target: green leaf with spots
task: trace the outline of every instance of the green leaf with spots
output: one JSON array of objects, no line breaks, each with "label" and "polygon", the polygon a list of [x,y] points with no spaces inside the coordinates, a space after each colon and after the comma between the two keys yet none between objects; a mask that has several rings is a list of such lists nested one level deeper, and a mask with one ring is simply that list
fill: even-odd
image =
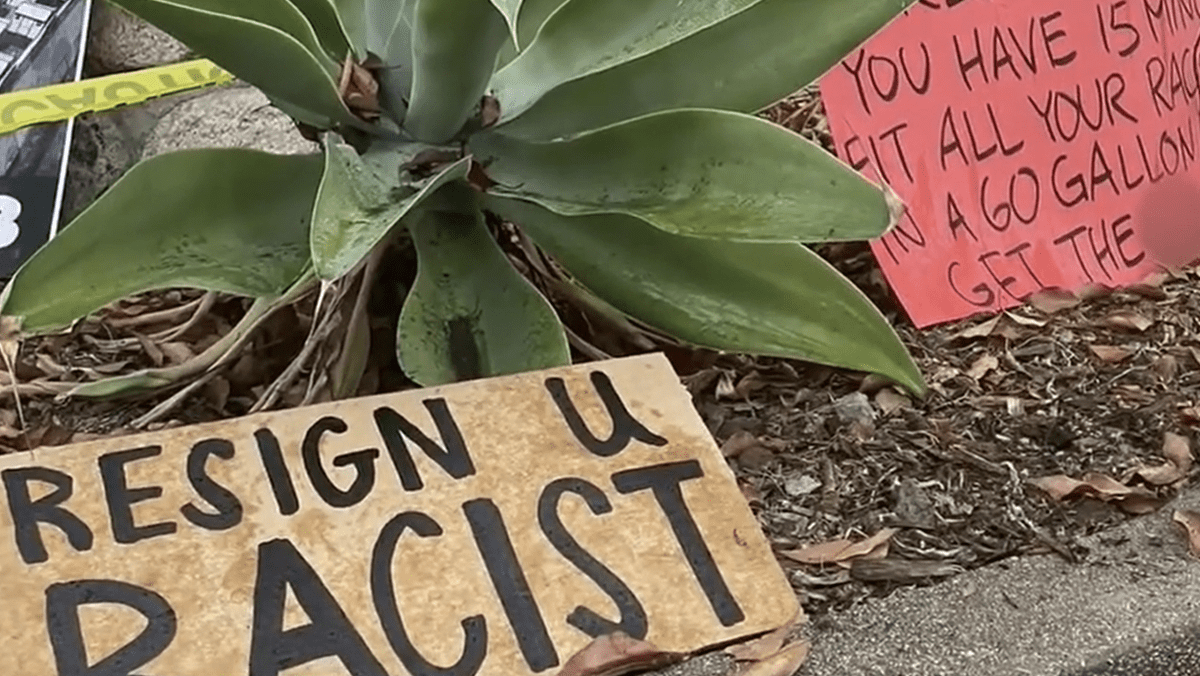
[{"label": "green leaf with spots", "polygon": [[791,131],[750,115],[716,110],[676,110],[650,115],[560,141],[528,142],[493,133],[474,137],[471,148],[496,184],[493,194],[532,201],[563,215],[621,213],[636,216],[670,233],[739,240],[823,241],[869,239],[883,234],[893,223],[899,208],[885,193],[824,150]]},{"label": "green leaf with spots", "polygon": [[918,394],[926,390],[920,372],[897,335],[877,308],[847,279],[803,244],[730,242],[669,234],[625,214],[564,217],[529,202],[492,198],[484,206],[521,227],[539,245],[568,270],[580,282],[611,305],[653,327],[693,345],[718,350],[798,359],[885,375]]},{"label": "green leaf with spots", "polygon": [[402,310],[397,335],[397,352],[400,364],[411,379],[426,387],[459,381],[550,368],[571,363],[568,345],[559,319],[547,300],[513,268],[487,229],[477,207],[475,191],[467,184],[460,182],[447,185],[406,219],[418,253],[418,275]]},{"label": "green leaf with spots", "polygon": [[407,212],[447,182],[465,177],[470,165],[470,158],[464,158],[444,166],[431,176],[420,180],[406,178],[401,169],[429,146],[422,144],[374,144],[362,157],[351,146],[328,134],[326,138],[325,168],[313,214],[310,244],[314,268],[322,279],[329,280],[340,278],[356,266],[391,230]]},{"label": "green leaf with spots", "polygon": [[275,297],[288,289],[308,265],[308,225],[323,166],[320,155],[276,155],[244,149],[205,149],[174,152],[154,157],[136,165],[18,270],[0,298],[0,315],[19,317],[25,333],[44,333],[64,328],[107,304],[136,293],[162,288],[191,287],[254,297]]}]

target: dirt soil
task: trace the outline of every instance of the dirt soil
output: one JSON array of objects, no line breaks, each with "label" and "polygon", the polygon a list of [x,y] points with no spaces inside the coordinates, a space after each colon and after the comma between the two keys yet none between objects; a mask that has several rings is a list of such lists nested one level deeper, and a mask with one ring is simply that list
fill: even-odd
[{"label": "dirt soil", "polygon": [[[820,250],[871,296],[894,322],[932,388],[926,400],[914,400],[876,377],[796,362],[728,356],[605,335],[556,297],[570,328],[590,341],[577,358],[663,349],[672,360],[723,450],[810,614],[841,608],[907,584],[929,584],[1003,558],[1049,551],[1075,562],[1087,557],[1079,537],[1153,509],[1194,474],[1188,461],[1166,480],[1144,468],[1161,466],[1168,432],[1189,439],[1200,419],[1200,276],[1184,272],[1119,292],[1091,291],[1081,299],[1047,295],[1016,311],[917,331],[894,303],[866,245],[838,245]],[[0,453],[126,434],[171,393],[115,402],[53,397],[71,384],[143,368],[184,363],[226,334],[248,306],[242,300],[174,290],[124,300],[65,336],[28,341],[15,367],[22,407],[13,406],[11,377],[0,366]],[[157,429],[245,415],[301,349],[311,321],[312,298],[271,318],[238,359],[144,427]],[[399,309],[398,285],[372,294],[373,353],[359,395],[411,387],[395,365],[389,335]],[[788,100],[765,115],[828,145],[819,103],[810,93]],[[855,556],[826,556],[816,564],[807,546],[845,538],[855,542],[876,535],[873,546]],[[1047,486],[1070,488],[1075,499],[1056,501],[1032,481],[1059,475],[1090,481],[1084,488],[1061,477]],[[310,374],[302,373],[276,407],[303,404]]]}]

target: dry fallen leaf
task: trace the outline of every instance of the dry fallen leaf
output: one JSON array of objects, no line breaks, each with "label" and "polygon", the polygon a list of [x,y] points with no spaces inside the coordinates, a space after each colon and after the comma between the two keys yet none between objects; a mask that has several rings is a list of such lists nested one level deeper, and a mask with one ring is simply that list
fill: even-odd
[{"label": "dry fallen leaf", "polygon": [[1178,360],[1172,355],[1161,355],[1152,362],[1151,367],[1160,378],[1165,381],[1172,381],[1179,373],[1180,368]]},{"label": "dry fallen leaf", "polygon": [[911,401],[905,396],[888,387],[883,389],[876,395],[875,402],[886,416],[894,412],[902,408],[911,407]]},{"label": "dry fallen leaf", "polygon": [[870,395],[877,393],[894,382],[892,379],[876,374],[867,374],[860,383],[858,391]]},{"label": "dry fallen leaf", "polygon": [[168,342],[159,346],[163,354],[171,364],[182,364],[188,362],[196,356],[190,346],[182,342]]},{"label": "dry fallen leaf", "polygon": [[155,367],[163,367],[165,360],[164,354],[157,344],[149,337],[140,333],[135,333],[135,337],[140,344],[144,352],[149,358]]},{"label": "dry fallen leaf", "polygon": [[977,338],[990,336],[997,327],[1004,316],[998,315],[990,319],[977,325],[968,328],[955,335],[954,338]]},{"label": "dry fallen leaf", "polygon": [[1031,479],[1030,483],[1045,493],[1052,499],[1056,501],[1062,501],[1082,490],[1085,484],[1081,481],[1065,475],[1053,475]]},{"label": "dry fallen leaf", "polygon": [[1131,351],[1121,347],[1108,345],[1090,345],[1089,348],[1095,355],[1103,361],[1109,363],[1117,363],[1129,358],[1133,354]]},{"label": "dry fallen leaf", "polygon": [[1080,301],[1084,301],[1091,300],[1108,296],[1113,293],[1114,288],[1103,285],[1104,284],[1089,283],[1080,288],[1075,294]]},{"label": "dry fallen leaf", "polygon": [[1128,311],[1111,314],[1100,322],[1105,326],[1112,328],[1122,329],[1139,332],[1143,332],[1154,324],[1154,321],[1136,312]]},{"label": "dry fallen leaf", "polygon": [[1046,326],[1048,322],[1044,320],[1032,318],[1027,316],[1012,312],[1006,312],[1005,316],[1017,324],[1028,327],[1033,327],[1038,328]]},{"label": "dry fallen leaf", "polygon": [[781,552],[782,555],[794,561],[808,564],[821,565],[829,563],[835,563],[844,567],[849,567],[849,562],[858,558],[882,558],[887,555],[889,539],[898,531],[893,528],[886,528],[872,536],[856,543],[848,539],[841,539],[808,546],[799,549]]},{"label": "dry fallen leaf", "polygon": [[806,640],[792,644],[774,655],[756,663],[739,675],[742,676],[791,676],[797,672],[804,663],[808,656],[812,645]]},{"label": "dry fallen leaf", "polygon": [[734,458],[751,448],[761,445],[758,438],[754,435],[744,430],[738,430],[731,435],[721,446],[721,452],[724,458]]},{"label": "dry fallen leaf", "polygon": [[801,607],[797,603],[797,609],[792,618],[778,628],[759,637],[743,643],[730,646],[723,651],[738,661],[761,661],[779,653],[790,635],[796,628],[804,623],[806,619]]},{"label": "dry fallen leaf", "polygon": [[633,638],[619,631],[598,637],[566,661],[556,676],[618,676],[632,672],[656,669],[682,660],[681,654],[662,651],[650,643]]},{"label": "dry fallen leaf", "polygon": [[1095,473],[1087,473],[1080,480],[1064,475],[1055,475],[1033,479],[1029,482],[1044,492],[1055,501],[1063,501],[1089,497],[1114,504],[1122,510],[1132,514],[1144,514],[1152,512],[1161,507],[1165,500],[1144,488],[1126,485],[1106,475]]},{"label": "dry fallen leaf", "polygon": [[1044,289],[1034,294],[1028,298],[1028,304],[1038,310],[1047,314],[1053,314],[1063,310],[1073,308],[1079,304],[1080,300],[1075,294],[1060,288],[1053,287]]},{"label": "dry fallen leaf", "polygon": [[1132,293],[1147,299],[1157,301],[1166,300],[1170,297],[1166,292],[1158,286],[1145,283],[1140,284],[1136,284],[1125,287],[1125,291]]},{"label": "dry fallen leaf", "polygon": [[1171,433],[1166,433],[1164,438],[1163,455],[1167,460],[1167,464],[1156,466],[1146,466],[1138,468],[1134,474],[1151,484],[1159,486],[1172,484],[1186,477],[1192,468],[1193,460],[1189,440],[1185,437]]},{"label": "dry fallen leaf", "polygon": [[976,360],[967,371],[966,375],[974,380],[979,380],[985,376],[991,371],[999,367],[999,362],[998,358],[990,354],[985,354]]},{"label": "dry fallen leaf", "polygon": [[692,374],[682,377],[681,381],[693,397],[698,396],[703,393],[716,382],[720,375],[720,370],[713,368],[706,368]]},{"label": "dry fallen leaf", "polygon": [[1200,513],[1192,510],[1175,510],[1173,517],[1173,521],[1177,523],[1185,529],[1187,535],[1189,552],[1193,557],[1200,558]]},{"label": "dry fallen leaf", "polygon": [[734,389],[734,393],[737,398],[744,399],[754,392],[766,386],[768,382],[756,371],[752,371],[739,380]]}]

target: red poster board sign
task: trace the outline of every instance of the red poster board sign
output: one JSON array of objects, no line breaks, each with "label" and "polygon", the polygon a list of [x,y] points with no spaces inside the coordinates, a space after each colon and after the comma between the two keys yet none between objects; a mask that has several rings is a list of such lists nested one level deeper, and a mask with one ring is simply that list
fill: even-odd
[{"label": "red poster board sign", "polygon": [[915,324],[919,327],[1010,307],[1047,286],[1076,290],[1090,283],[1114,287],[1140,282],[1163,258],[1154,247],[1200,239],[1200,3],[1196,0],[922,0],[828,73],[820,85],[839,156],[867,176],[892,186],[909,209],[896,230],[871,244],[881,267]]}]

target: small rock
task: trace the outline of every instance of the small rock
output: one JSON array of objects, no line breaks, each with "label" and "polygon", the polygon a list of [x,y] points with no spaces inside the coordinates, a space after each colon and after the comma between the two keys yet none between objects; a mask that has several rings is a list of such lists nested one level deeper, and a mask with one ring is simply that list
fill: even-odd
[{"label": "small rock", "polygon": [[110,2],[100,2],[94,7],[86,58],[89,74],[100,75],[142,69],[183,60],[189,55],[189,48],[171,36]]},{"label": "small rock", "polygon": [[319,146],[303,138],[289,118],[273,106],[262,92],[248,85],[235,84],[206,91],[174,107],[162,117],[147,139],[143,152],[143,159],[173,151],[200,148],[229,147],[251,148],[277,154],[304,154],[318,152]]},{"label": "small rock", "polygon": [[760,471],[775,460],[774,453],[762,445],[756,445],[747,449],[740,454],[737,460],[740,466],[748,470],[755,471]]},{"label": "small rock", "polygon": [[896,506],[894,511],[898,520],[901,525],[919,528],[932,528],[938,524],[938,518],[931,499],[927,494],[914,480],[907,478],[901,481],[896,493]]},{"label": "small rock", "polygon": [[855,392],[835,400],[833,404],[836,413],[841,421],[846,424],[857,422],[863,425],[872,425],[875,418],[875,412],[867,395],[861,392]]},{"label": "small rock", "polygon": [[784,489],[789,496],[796,497],[800,497],[811,493],[823,485],[820,481],[810,476],[806,475],[794,476],[789,477],[785,480]]}]

